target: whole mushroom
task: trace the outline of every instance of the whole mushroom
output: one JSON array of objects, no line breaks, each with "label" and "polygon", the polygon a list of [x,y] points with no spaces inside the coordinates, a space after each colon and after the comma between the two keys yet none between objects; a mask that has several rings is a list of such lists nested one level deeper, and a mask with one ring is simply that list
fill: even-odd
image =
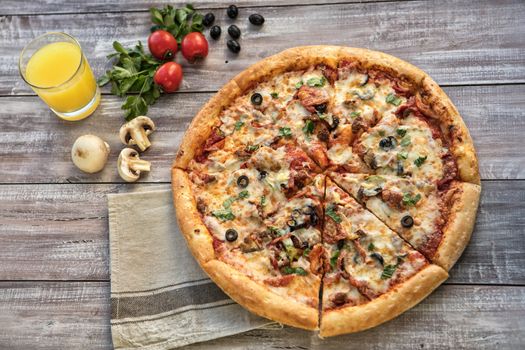
[{"label": "whole mushroom", "polygon": [[149,172],[151,168],[151,163],[140,159],[137,151],[131,148],[124,148],[119,155],[117,169],[118,167],[118,172],[122,179],[128,182],[133,182],[139,179],[142,171],[146,171]]},{"label": "whole mushroom", "polygon": [[110,146],[99,137],[97,136],[87,134],[89,135],[84,135],[77,138],[73,145],[71,152],[71,157],[74,164],[81,170],[87,173],[95,173],[101,171],[104,167],[107,161],[110,150]]},{"label": "whole mushroom", "polygon": [[141,151],[144,151],[151,146],[148,136],[155,130],[155,125],[149,117],[145,116],[139,116],[125,124],[120,128],[120,139],[124,144],[129,146],[133,145],[137,145]]}]

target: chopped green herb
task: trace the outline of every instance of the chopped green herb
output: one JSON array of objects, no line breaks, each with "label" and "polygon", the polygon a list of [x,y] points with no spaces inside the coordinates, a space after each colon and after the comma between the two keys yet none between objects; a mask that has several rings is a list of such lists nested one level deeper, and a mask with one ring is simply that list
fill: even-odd
[{"label": "chopped green herb", "polygon": [[332,268],[334,268],[338,258],[340,255],[341,251],[340,250],[336,250],[332,255],[330,259],[330,264]]},{"label": "chopped green herb", "polygon": [[403,196],[402,201],[405,206],[415,206],[420,199],[421,199],[421,195],[419,193],[417,194],[413,197],[408,193],[405,193]]},{"label": "chopped green herb", "polygon": [[227,199],[223,202],[223,206],[225,209],[229,209],[230,208],[232,203],[237,199],[233,197],[231,197]]},{"label": "chopped green herb", "polygon": [[294,268],[289,266],[286,266],[282,268],[281,272],[286,275],[293,274],[297,274],[303,276],[307,275],[307,273],[303,268],[299,267]]},{"label": "chopped green herb", "polygon": [[371,242],[368,246],[368,251],[373,251],[375,249],[375,245],[372,243]]},{"label": "chopped green herb", "polygon": [[277,99],[279,96],[279,94],[277,92],[274,92],[270,93],[270,94],[273,99]]},{"label": "chopped green herb", "polygon": [[399,136],[404,137],[406,135],[407,131],[407,129],[398,128],[397,130],[396,128],[396,132]]},{"label": "chopped green herb", "polygon": [[427,158],[427,156],[422,156],[418,157],[415,161],[414,159],[414,163],[417,167],[421,167]]},{"label": "chopped green herb", "polygon": [[305,124],[302,130],[306,135],[310,135],[313,133],[315,126],[312,120],[307,120],[306,119]]},{"label": "chopped green herb", "polygon": [[397,97],[394,93],[391,93],[387,95],[385,100],[386,102],[396,106],[398,106],[400,105],[402,101],[401,98]]},{"label": "chopped green herb", "polygon": [[303,252],[303,256],[308,257],[311,251],[311,248],[310,247],[306,248]]},{"label": "chopped green herb", "polygon": [[216,211],[212,212],[212,215],[217,218],[223,221],[235,220],[235,215],[229,210],[219,210],[221,211]]},{"label": "chopped green herb", "polygon": [[380,136],[383,137],[385,136],[385,131],[384,130],[380,130],[379,133]]},{"label": "chopped green herb", "polygon": [[306,83],[308,86],[313,87],[323,87],[326,81],[324,77],[313,77],[309,79],[308,79]]},{"label": "chopped green herb", "polygon": [[269,226],[268,229],[270,232],[278,236],[282,236],[284,233],[284,231],[275,227],[271,226]]},{"label": "chopped green herb", "polygon": [[400,143],[401,146],[405,147],[411,144],[411,138],[408,136],[407,136],[403,138]]},{"label": "chopped green herb", "polygon": [[290,128],[288,127],[283,127],[279,129],[279,135],[283,137],[288,138],[292,136],[292,133]]},{"label": "chopped green herb", "polygon": [[385,280],[391,278],[397,268],[397,265],[386,265],[384,268],[383,273],[382,271],[381,279]]},{"label": "chopped green herb", "polygon": [[361,114],[361,112],[359,111],[355,111],[351,113],[350,112],[350,117],[353,118],[359,117]]},{"label": "chopped green herb", "polygon": [[397,156],[398,159],[407,159],[408,155],[408,152],[406,151],[402,151],[398,153]]},{"label": "chopped green herb", "polygon": [[247,145],[246,147],[246,151],[251,152],[253,152],[257,150],[260,146],[261,145]]},{"label": "chopped green herb", "polygon": [[295,84],[295,88],[298,89],[304,85],[302,84],[304,84],[302,80],[300,81]]},{"label": "chopped green herb", "polygon": [[243,199],[247,198],[249,196],[249,192],[246,190],[244,190],[240,192],[238,196],[238,198]]},{"label": "chopped green herb", "polygon": [[261,206],[265,206],[266,204],[266,198],[263,194],[263,196],[261,196],[260,203]]},{"label": "chopped green herb", "polygon": [[234,126],[234,127],[236,131],[240,130],[245,123],[241,121],[237,121]]},{"label": "chopped green herb", "polygon": [[326,209],[325,214],[331,218],[337,223],[341,223],[342,221],[341,217],[335,212],[335,204],[329,204]]}]

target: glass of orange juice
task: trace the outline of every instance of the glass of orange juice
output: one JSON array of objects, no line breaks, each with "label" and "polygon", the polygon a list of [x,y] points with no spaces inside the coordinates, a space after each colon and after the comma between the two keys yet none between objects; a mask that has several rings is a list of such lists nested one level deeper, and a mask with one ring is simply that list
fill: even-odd
[{"label": "glass of orange juice", "polygon": [[19,61],[19,70],[22,77],[58,117],[71,121],[80,120],[92,114],[100,103],[100,93],[94,76],[77,40],[68,34],[56,32],[51,32],[40,36],[31,41],[22,51]]}]

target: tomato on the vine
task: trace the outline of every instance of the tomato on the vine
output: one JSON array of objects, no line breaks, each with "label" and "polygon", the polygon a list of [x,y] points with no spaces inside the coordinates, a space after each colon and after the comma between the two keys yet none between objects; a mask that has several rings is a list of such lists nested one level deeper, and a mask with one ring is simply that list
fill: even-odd
[{"label": "tomato on the vine", "polygon": [[178,48],[177,42],[172,34],[164,30],[157,30],[150,34],[148,41],[148,46],[151,53],[154,57],[160,60],[170,60],[174,58]]},{"label": "tomato on the vine", "polygon": [[179,87],[183,77],[183,74],[181,65],[175,62],[168,62],[160,66],[155,73],[153,80],[158,85],[162,88],[164,92],[169,93],[176,91]]},{"label": "tomato on the vine", "polygon": [[198,32],[193,32],[186,35],[183,39],[181,43],[181,50],[184,57],[191,63],[198,59],[205,58],[208,54],[208,43],[205,37],[202,33]]}]

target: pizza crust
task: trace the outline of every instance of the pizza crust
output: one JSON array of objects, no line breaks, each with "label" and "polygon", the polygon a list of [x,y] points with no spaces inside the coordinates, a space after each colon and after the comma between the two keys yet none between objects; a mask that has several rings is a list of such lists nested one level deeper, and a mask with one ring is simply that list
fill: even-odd
[{"label": "pizza crust", "polygon": [[318,308],[310,307],[297,301],[275,294],[265,286],[254,281],[245,275],[219,260],[212,260],[203,265],[203,267],[213,281],[219,285],[224,292],[237,302],[252,312],[260,316],[271,319],[284,324],[310,330],[314,330],[318,328]]},{"label": "pizza crust", "polygon": [[242,94],[235,81],[230,81],[219,90],[202,108],[194,118],[185,133],[178,151],[173,167],[182,169],[186,169],[189,163],[194,157],[196,153],[209,137],[214,127],[220,124],[219,116],[222,110]]},{"label": "pizza crust", "polygon": [[340,309],[332,310],[322,314],[320,329],[320,337],[326,337],[361,331],[376,326],[389,320],[399,315],[414,306],[426,297],[444,281],[448,278],[448,273],[443,269],[436,265],[429,265],[423,269],[406,281],[396,287],[392,290],[365,304]]},{"label": "pizza crust", "polygon": [[195,199],[191,189],[191,180],[186,172],[176,168],[172,168],[172,190],[174,205],[176,209],[176,215],[179,226],[193,255],[202,266],[206,262],[215,258],[213,246],[213,240],[211,234],[203,222],[200,214],[197,209]]},{"label": "pizza crust", "polygon": [[459,188],[457,196],[455,199],[448,218],[447,223],[443,231],[443,237],[437,249],[432,261],[448,271],[456,262],[463,252],[470,239],[475,223],[476,215],[479,203],[481,186],[469,183],[458,183]]}]

